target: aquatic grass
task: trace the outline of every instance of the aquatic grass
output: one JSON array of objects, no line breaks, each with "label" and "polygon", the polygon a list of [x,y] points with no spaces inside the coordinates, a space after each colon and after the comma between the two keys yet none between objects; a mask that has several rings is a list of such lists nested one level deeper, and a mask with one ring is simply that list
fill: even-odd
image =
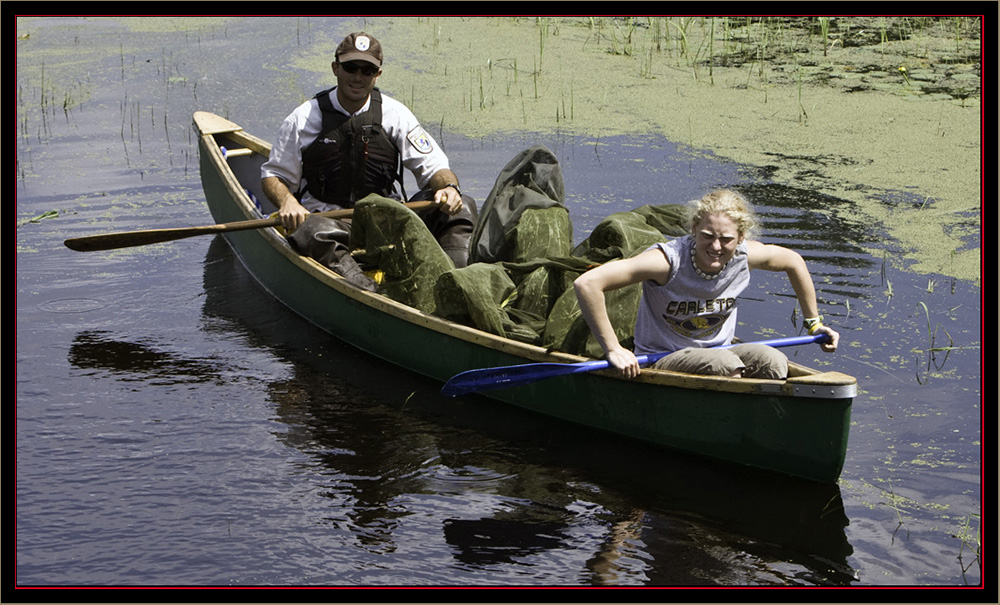
[{"label": "aquatic grass", "polygon": [[[954,341],[948,331],[939,324],[936,325],[932,331],[929,310],[926,304],[921,301],[917,303],[924,309],[927,323],[927,331],[930,344],[928,351],[932,352],[937,351],[949,351],[954,349]],[[936,346],[936,337],[939,329],[943,330],[949,341],[949,345],[945,347]]]},{"label": "aquatic grass", "polygon": [[[977,564],[981,567],[981,514],[971,513],[964,518],[963,524],[960,528],[959,533],[952,536],[961,540],[961,546],[957,557],[962,567],[963,577],[973,565]],[[967,549],[975,558],[967,565],[964,564],[963,555]],[[971,524],[974,517],[979,520],[979,527],[973,531]]]},{"label": "aquatic grass", "polygon": [[539,41],[538,62],[538,66],[537,68],[539,72],[542,70],[545,38],[547,34],[548,30],[548,23],[540,26],[539,29]]},{"label": "aquatic grass", "polygon": [[891,279],[890,281],[887,274],[887,260],[889,252],[884,250],[880,273],[882,286],[886,288],[885,294],[886,296],[886,309],[883,317],[888,314],[888,307],[894,295]]},{"label": "aquatic grass", "polygon": [[[905,499],[902,497],[895,494],[893,490],[891,480],[886,479],[886,482],[889,487],[888,491],[883,490],[883,493],[887,494],[888,505],[891,507],[896,514],[898,524],[892,535],[892,542],[894,543],[896,534],[904,525],[904,519],[900,505]],[[905,529],[906,536],[909,537],[909,533],[908,529]]]},{"label": "aquatic grass", "polygon": [[817,17],[820,26],[820,30],[822,38],[823,55],[827,57],[828,49],[827,45],[829,37],[829,33],[831,22],[831,17]]},{"label": "aquatic grass", "polygon": [[808,121],[808,116],[805,110],[802,100],[802,74],[801,65],[798,65],[798,88],[797,95],[798,93],[799,117],[799,122],[803,124],[807,125]]},{"label": "aquatic grass", "polygon": [[716,20],[711,18],[711,24],[709,38],[709,54],[708,58],[709,72],[709,80],[711,85],[714,85],[714,53],[715,31],[715,26]]},{"label": "aquatic grass", "polygon": [[690,23],[691,17],[686,19],[680,19],[680,24],[676,23],[672,20],[668,20],[668,25],[673,25],[678,34],[679,34],[677,40],[680,46],[679,57],[686,58],[688,54],[688,42],[687,29]]},{"label": "aquatic grass", "polygon": [[885,276],[884,282],[886,287],[886,293],[885,291],[886,299],[886,307],[885,311],[884,316],[888,314],[889,305],[894,294],[891,281]]},{"label": "aquatic grass", "polygon": [[[634,54],[633,45],[633,38],[636,28],[635,21],[631,18],[626,18],[628,25],[628,31],[622,31],[619,19],[612,19],[613,26],[611,39],[612,43],[612,54],[618,55],[631,56]],[[621,47],[619,50],[618,38],[615,34],[616,30],[621,36]]]},{"label": "aquatic grass", "polygon": [[[932,366],[936,371],[940,371],[944,366],[951,352],[956,349],[954,341],[950,333],[939,324],[935,325],[932,330],[929,310],[927,306],[923,301],[917,303],[923,308],[926,320],[928,345],[926,352],[927,356],[926,366],[923,372],[930,373]],[[939,330],[943,330],[948,340],[948,346],[937,346],[937,335]],[[921,373],[919,367],[919,356],[917,359],[917,366],[916,377],[918,384],[924,385],[926,380],[921,378]],[[938,362],[937,354],[942,352],[946,355]]]},{"label": "aquatic grass", "polygon": [[56,218],[59,214],[59,210],[50,210],[42,213],[34,217],[20,221],[17,225],[18,228],[25,225],[30,224],[36,224],[46,219]]}]

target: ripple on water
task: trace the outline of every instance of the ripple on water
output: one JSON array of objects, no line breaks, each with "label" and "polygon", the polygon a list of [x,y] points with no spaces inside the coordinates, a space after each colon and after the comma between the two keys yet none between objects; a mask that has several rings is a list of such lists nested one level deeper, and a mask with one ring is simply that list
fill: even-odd
[{"label": "ripple on water", "polygon": [[39,305],[39,309],[47,312],[56,313],[66,313],[71,314],[89,312],[105,308],[109,305],[105,302],[97,299],[89,298],[63,298],[44,302]]}]

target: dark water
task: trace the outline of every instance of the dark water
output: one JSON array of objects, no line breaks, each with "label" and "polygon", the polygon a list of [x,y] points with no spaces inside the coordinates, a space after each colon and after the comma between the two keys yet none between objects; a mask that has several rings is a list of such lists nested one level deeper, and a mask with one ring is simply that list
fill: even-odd
[{"label": "dark water", "polygon": [[[466,191],[483,201],[503,164],[526,145],[545,143],[561,161],[578,240],[607,214],[649,203],[682,202],[718,185],[736,186],[758,201],[767,226],[763,239],[801,249],[812,269],[826,319],[841,331],[844,345],[834,357],[803,347],[790,352],[798,362],[852,373],[859,381],[847,460],[839,485],[819,485],[658,451],[482,400],[460,403],[438,396],[439,385],[361,354],[314,330],[259,289],[219,238],[203,237],[162,245],[83,255],[64,248],[65,238],[102,232],[208,224],[189,117],[196,110],[214,110],[268,140],[291,106],[328,83],[282,65],[306,46],[301,19],[250,19],[154,33],[106,20],[51,19],[23,22],[18,31],[18,223],[56,209],[60,215],[17,228],[16,571],[20,586],[766,586],[975,586],[982,580],[977,551],[981,509],[981,289],[975,284],[908,271],[878,225],[844,224],[826,217],[852,212],[846,200],[771,183],[766,167],[740,167],[686,152],[665,140],[643,136],[595,140],[560,134],[504,136],[475,141],[442,133]],[[794,299],[780,277],[761,275],[743,302],[744,336],[794,335]],[[311,19],[308,35],[347,31],[339,21]]]}]

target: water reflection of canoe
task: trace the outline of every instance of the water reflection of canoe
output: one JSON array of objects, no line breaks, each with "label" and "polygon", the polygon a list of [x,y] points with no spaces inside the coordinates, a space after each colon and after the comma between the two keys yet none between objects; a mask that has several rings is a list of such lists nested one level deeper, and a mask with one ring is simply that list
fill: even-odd
[{"label": "water reflection of canoe", "polygon": [[[856,392],[856,379],[837,372],[821,372],[792,363],[787,381],[706,377],[646,370],[637,380],[625,381],[602,372],[559,377],[513,388],[490,391],[488,396],[531,410],[674,449],[825,482],[837,481],[842,468],[847,446],[851,405]],[[574,363],[585,359],[498,337],[421,312],[383,296],[360,290],[312,259],[299,255],[274,228],[226,232],[227,240],[250,273],[278,300],[323,330],[368,353],[418,373],[442,381],[469,369],[540,362]],[[193,118],[199,137],[201,175],[207,202],[216,221],[226,223],[260,218],[259,203],[266,214],[271,210],[260,188],[260,166],[269,152],[269,144],[219,116],[198,111]]]}]

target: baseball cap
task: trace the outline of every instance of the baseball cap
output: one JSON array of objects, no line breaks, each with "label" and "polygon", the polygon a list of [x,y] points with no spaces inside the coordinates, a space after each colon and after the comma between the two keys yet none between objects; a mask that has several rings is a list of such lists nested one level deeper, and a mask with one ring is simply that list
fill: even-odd
[{"label": "baseball cap", "polygon": [[341,63],[357,60],[367,61],[381,68],[383,54],[380,43],[372,36],[363,32],[358,32],[347,35],[337,48],[335,55],[336,60]]}]

